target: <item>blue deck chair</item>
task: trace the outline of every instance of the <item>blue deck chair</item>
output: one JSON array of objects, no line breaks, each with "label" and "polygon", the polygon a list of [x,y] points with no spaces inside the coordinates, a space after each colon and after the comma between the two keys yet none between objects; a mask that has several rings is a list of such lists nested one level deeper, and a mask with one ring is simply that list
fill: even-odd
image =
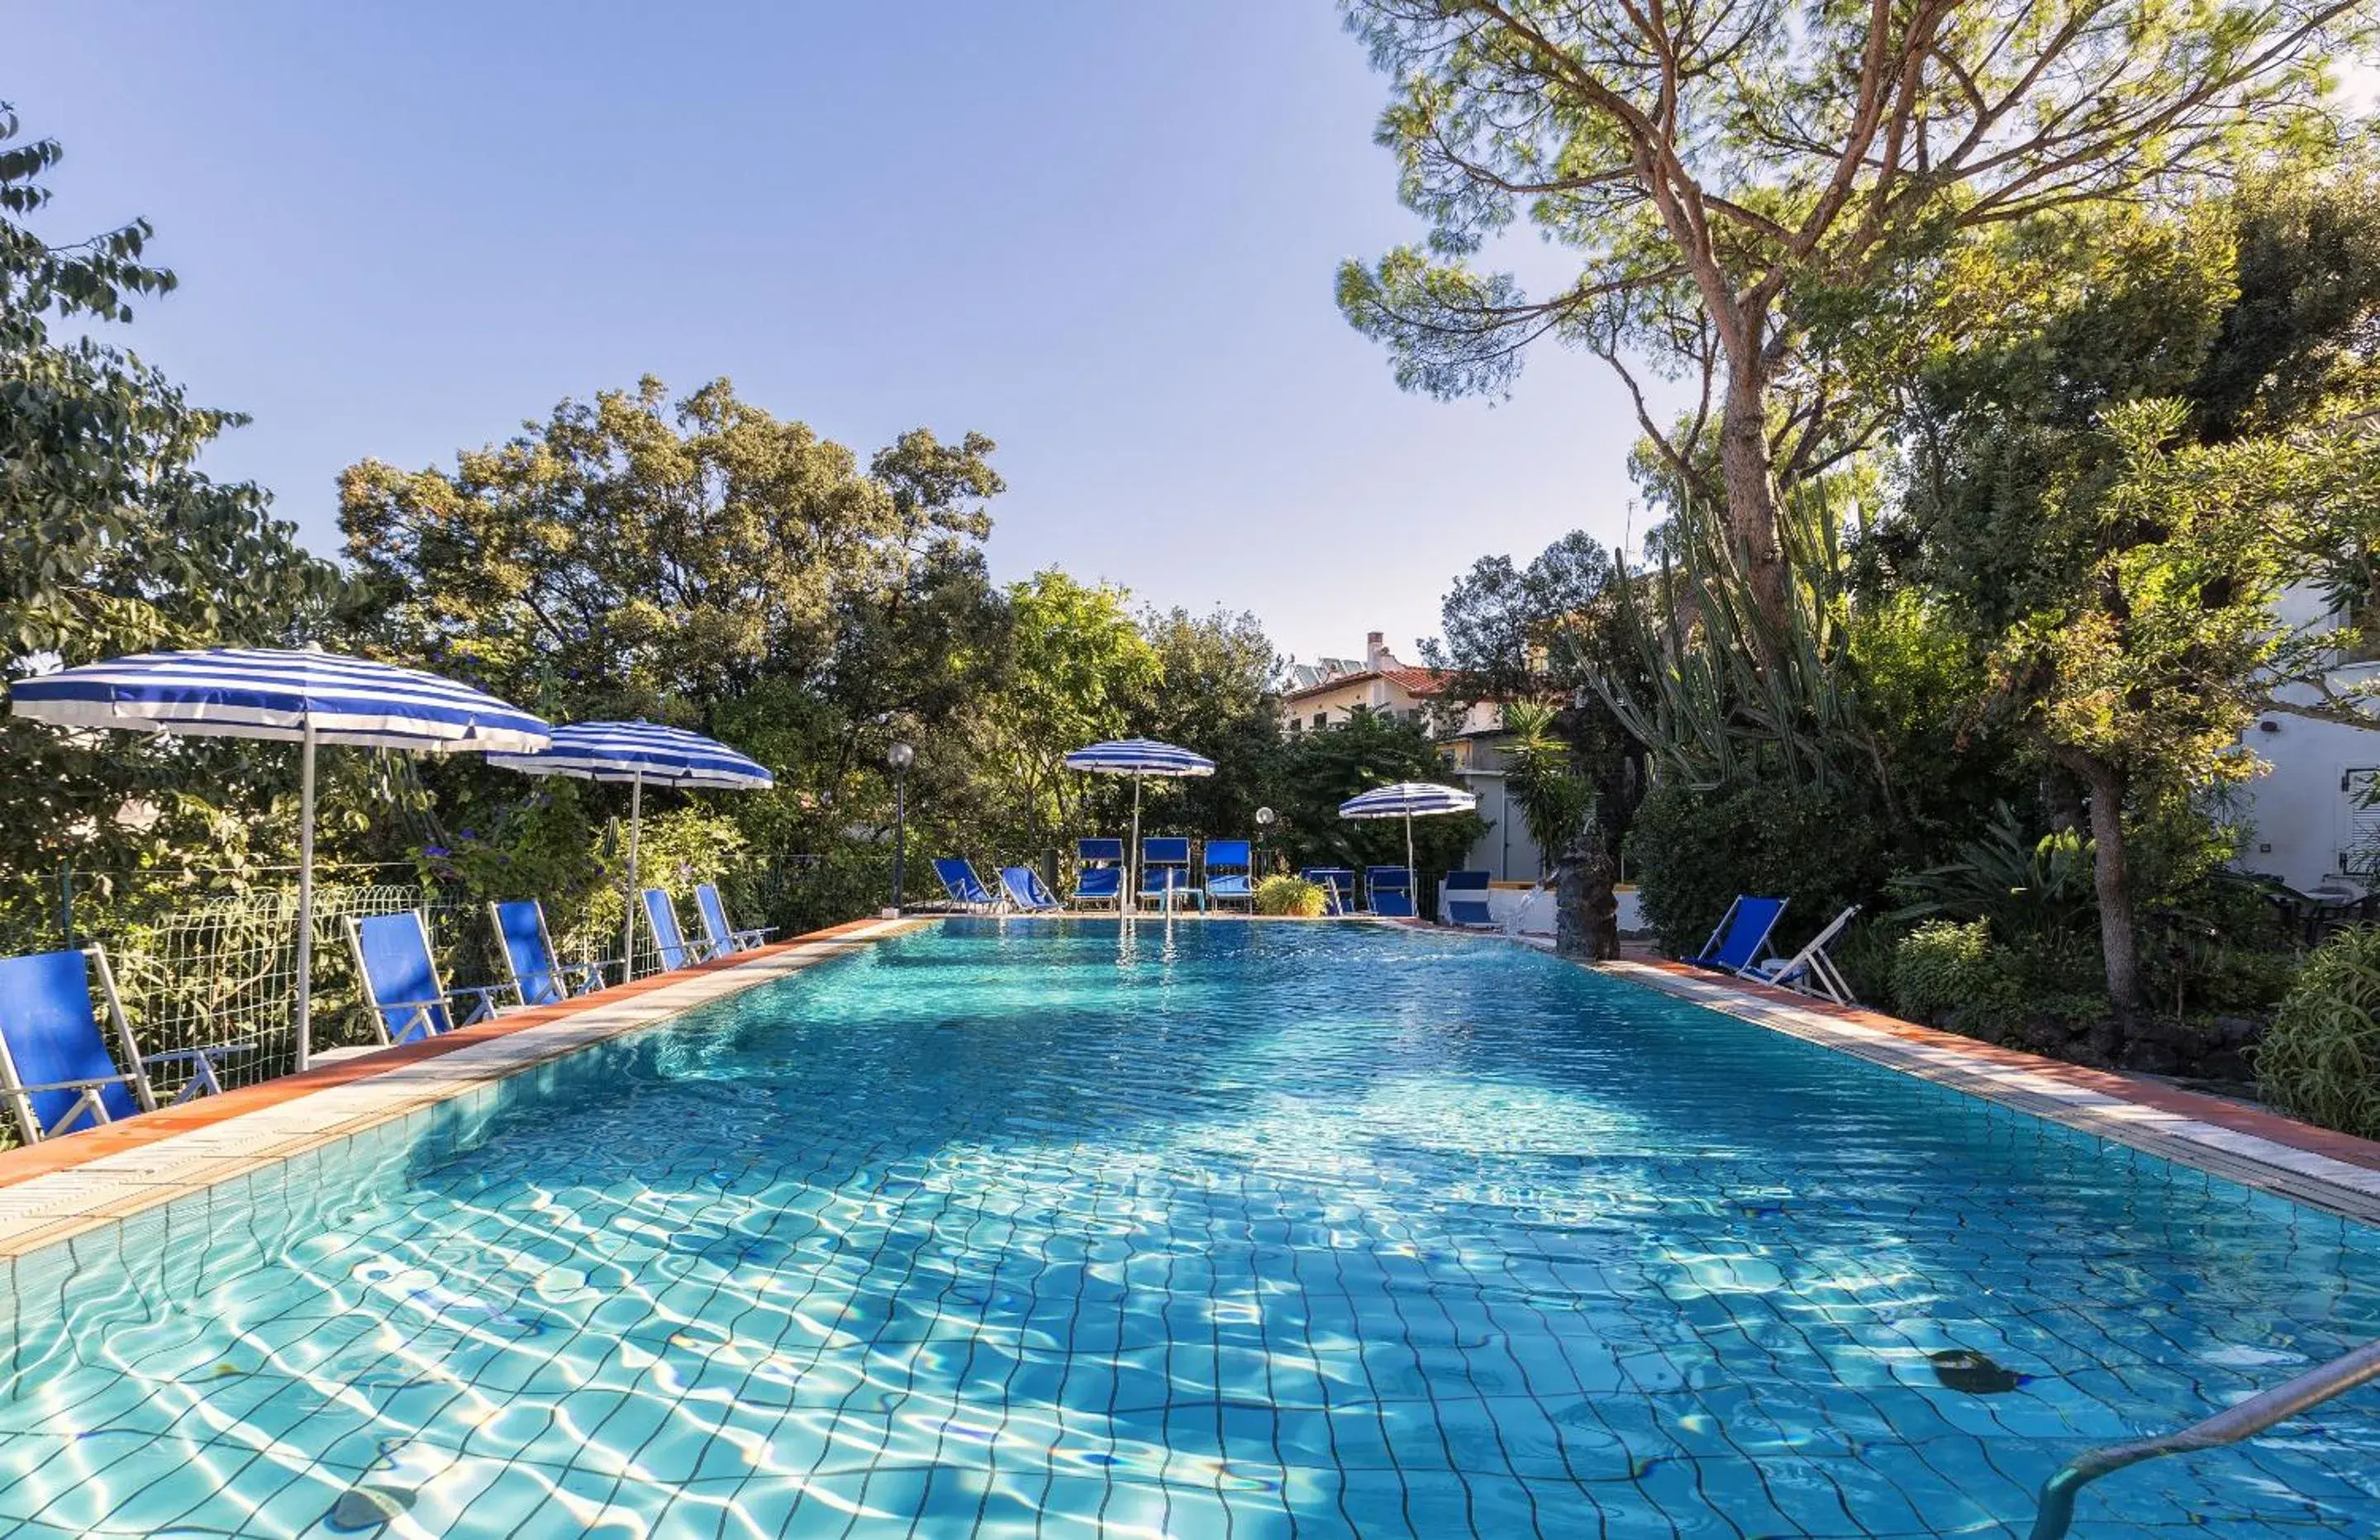
[{"label": "blue deck chair", "polygon": [[1485,869],[1462,869],[1449,872],[1441,888],[1447,922],[1458,928],[1476,929],[1497,929],[1488,899],[1492,875]]},{"label": "blue deck chair", "polygon": [[1761,952],[1787,905],[1786,899],[1739,895],[1730,904],[1699,955],[1682,960],[1693,965],[1735,974],[1747,967]]},{"label": "blue deck chair", "polygon": [[1123,841],[1111,838],[1083,838],[1077,842],[1077,873],[1073,901],[1075,909],[1101,906],[1122,909]]},{"label": "blue deck chair", "polygon": [[1814,938],[1791,957],[1773,956],[1737,971],[1741,976],[1784,987],[1802,993],[1815,995],[1847,1007],[1857,1004],[1852,989],[1825,949],[1859,912],[1859,905],[1846,907]]},{"label": "blue deck chair", "polygon": [[711,882],[697,885],[695,893],[708,947],[712,956],[723,956],[758,948],[774,931],[774,928],[735,928],[730,925],[718,887]]},{"label": "blue deck chair", "polygon": [[1378,916],[1407,918],[1415,916],[1412,870],[1401,866],[1377,866],[1368,868],[1366,877],[1371,912]]},{"label": "blue deck chair", "polygon": [[1204,847],[1204,887],[1210,904],[1241,903],[1253,907],[1251,841],[1245,840],[1209,840]]},{"label": "blue deck chair", "polygon": [[711,954],[706,941],[686,939],[680,928],[673,901],[665,891],[657,887],[641,890],[640,900],[660,958],[660,971],[666,972],[710,960]]},{"label": "blue deck chair", "polygon": [[1301,877],[1324,888],[1326,898],[1325,914],[1329,916],[1343,916],[1354,912],[1355,874],[1353,868],[1317,867],[1301,869]]},{"label": "blue deck chair", "polygon": [[1000,877],[1010,905],[1021,912],[1045,914],[1060,912],[1062,906],[1049,891],[1038,873],[1030,867],[1014,866],[1000,868]]},{"label": "blue deck chair", "polygon": [[603,962],[564,963],[559,957],[538,900],[491,903],[492,922],[500,943],[499,951],[511,988],[521,1004],[529,1006],[554,1004],[604,987]]},{"label": "blue deck chair", "polygon": [[1194,900],[1202,911],[1206,908],[1206,891],[1192,879],[1191,841],[1181,837],[1151,837],[1143,840],[1137,898],[1144,903],[1152,902],[1169,909],[1183,900]]},{"label": "blue deck chair", "polygon": [[[141,1057],[129,1031],[104,953],[97,946],[0,960],[0,1085],[24,1145],[135,1116],[158,1106],[148,1071],[152,1064],[188,1063],[191,1074],[172,1102],[221,1091],[217,1060],[249,1050],[249,1044],[174,1050]],[[115,1033],[128,1072],[110,1053],[90,989],[90,973],[96,969],[109,1027]]]},{"label": "blue deck chair", "polygon": [[423,1039],[453,1030],[457,1024],[449,1002],[468,1000],[473,1003],[459,1024],[467,1026],[497,1014],[496,995],[510,992],[506,986],[489,986],[447,989],[439,975],[432,955],[424,917],[419,910],[346,920],[352,958],[376,1034],[385,1047]]},{"label": "blue deck chair", "polygon": [[931,866],[945,889],[951,903],[960,908],[974,911],[990,911],[1001,907],[1000,899],[981,880],[968,861],[963,858],[944,857],[932,859]]}]

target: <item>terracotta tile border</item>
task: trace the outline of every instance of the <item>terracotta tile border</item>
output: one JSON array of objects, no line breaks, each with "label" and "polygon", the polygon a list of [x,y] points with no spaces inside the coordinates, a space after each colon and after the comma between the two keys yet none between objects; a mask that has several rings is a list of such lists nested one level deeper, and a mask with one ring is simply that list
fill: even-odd
[{"label": "terracotta tile border", "polygon": [[2082,1132],[2362,1223],[2380,1225],[2380,1143],[2319,1128],[2243,1104],[2169,1085],[2143,1076],[2087,1068],[1912,1024],[1868,1009],[1838,1007],[1767,985],[1723,977],[1670,961],[1632,959],[1592,965],[1597,971]]},{"label": "terracotta tile border", "polygon": [[601,1041],[637,1031],[930,921],[864,919],[772,943],[735,956],[615,986],[562,1004],[518,1011],[422,1042],[380,1050],[0,1155],[0,1257],[18,1256],[459,1096]]}]

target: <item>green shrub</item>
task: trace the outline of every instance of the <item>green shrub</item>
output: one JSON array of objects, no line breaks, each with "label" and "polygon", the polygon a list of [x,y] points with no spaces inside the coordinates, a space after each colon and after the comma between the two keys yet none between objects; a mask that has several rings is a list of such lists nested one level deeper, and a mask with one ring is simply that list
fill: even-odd
[{"label": "green shrub", "polygon": [[2336,934],[2310,955],[2252,1058],[2262,1095],[2277,1107],[2311,1122],[2364,1137],[2380,1137],[2380,927],[2355,927]]},{"label": "green shrub", "polygon": [[1870,903],[1884,883],[1884,841],[1878,821],[1849,797],[1766,783],[1712,789],[1669,782],[1651,788],[1636,816],[1628,843],[1629,867],[1636,880],[1645,917],[1663,950],[1673,955],[1692,955],[1740,892],[1786,897],[1791,904],[1775,943],[1787,949],[1812,935],[1847,903]]},{"label": "green shrub", "polygon": [[1262,915],[1315,917],[1323,915],[1327,905],[1327,895],[1321,884],[1298,877],[1284,874],[1262,879],[1254,889],[1254,905],[1256,912]]},{"label": "green shrub", "polygon": [[1938,919],[1925,922],[1901,939],[1894,951],[1890,969],[1890,988],[1897,1010],[1912,1019],[1933,1022],[1954,1020],[1972,1030],[2000,1026],[2022,1013],[2023,997],[2010,971],[2007,952],[1993,945],[1985,921],[1961,922]]}]

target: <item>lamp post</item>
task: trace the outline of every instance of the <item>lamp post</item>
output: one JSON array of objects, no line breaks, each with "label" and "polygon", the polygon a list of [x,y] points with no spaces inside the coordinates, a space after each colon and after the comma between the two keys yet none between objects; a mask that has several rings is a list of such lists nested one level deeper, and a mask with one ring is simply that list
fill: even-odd
[{"label": "lamp post", "polygon": [[1270,830],[1277,821],[1277,813],[1269,806],[1259,806],[1255,815],[1255,820],[1257,826],[1255,858],[1251,862],[1253,872],[1252,880],[1261,880],[1263,876],[1261,862],[1262,841],[1266,832]]},{"label": "lamp post", "polygon": [[905,743],[894,743],[887,753],[887,763],[893,774],[895,782],[895,843],[892,859],[892,914],[897,917],[903,906],[904,886],[904,857],[905,846],[905,775],[916,756],[913,747]]}]

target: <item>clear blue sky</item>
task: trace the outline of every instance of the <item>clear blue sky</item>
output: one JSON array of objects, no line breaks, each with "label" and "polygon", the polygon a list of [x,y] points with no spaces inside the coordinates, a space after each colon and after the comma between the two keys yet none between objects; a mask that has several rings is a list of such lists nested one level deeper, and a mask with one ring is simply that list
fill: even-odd
[{"label": "clear blue sky", "polygon": [[60,239],[143,213],[183,288],[143,308],[126,338],[202,400],[255,416],[209,459],[213,473],[259,479],[320,550],[335,550],[334,476],[365,455],[416,467],[507,435],[559,400],[656,374],[681,388],[723,373],[748,397],[867,452],[910,426],[992,434],[1010,491],[998,503],[990,560],[1003,579],[1054,563],[1160,603],[1253,609],[1290,653],[1352,653],[1377,628],[1410,658],[1451,576],[1481,552],[1531,553],[1564,530],[1621,531],[1631,426],[1623,397],[1592,360],[1541,355],[1508,403],[1439,404],[1397,392],[1382,352],[1346,328],[1330,300],[1333,266],[1415,235],[1371,130],[1386,90],[1327,0],[851,4],[78,4],[17,9],[3,96],[67,151],[45,234]]}]

